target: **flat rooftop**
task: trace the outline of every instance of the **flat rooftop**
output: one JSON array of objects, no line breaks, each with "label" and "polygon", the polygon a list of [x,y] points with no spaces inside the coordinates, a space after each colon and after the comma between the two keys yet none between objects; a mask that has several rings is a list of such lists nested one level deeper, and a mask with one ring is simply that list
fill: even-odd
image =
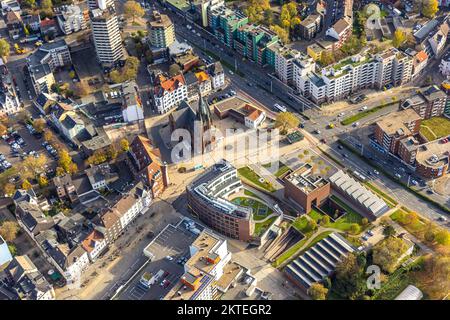
[{"label": "flat rooftop", "polygon": [[385,132],[389,135],[392,135],[396,133],[400,133],[399,129],[404,134],[410,134],[411,132],[409,128],[404,124],[421,119],[419,115],[412,109],[407,109],[405,110],[399,111],[391,113],[383,118],[377,122],[377,125]]},{"label": "flat rooftop", "polygon": [[285,179],[297,186],[302,191],[307,194],[317,189],[322,187],[328,183],[320,174],[315,174],[315,169],[313,169],[313,165],[305,164],[305,165],[288,175]]},{"label": "flat rooftop", "polygon": [[[118,298],[120,300],[156,300],[161,299],[170,291],[172,287],[178,283],[180,278],[184,273],[184,266],[178,263],[177,260],[182,257],[190,257],[189,247],[199,235],[186,228],[184,222],[187,220],[183,219],[176,225],[171,224],[167,225],[144,249],[144,256],[142,259],[145,265],[142,269],[121,292]],[[140,286],[140,280],[144,274],[157,274],[161,269],[168,275],[162,277],[146,290]],[[170,283],[165,287],[161,287],[160,284],[164,277]],[[165,258],[168,256],[173,257],[172,262]],[[201,228],[197,223],[196,227]]]},{"label": "flat rooftop", "polygon": [[416,158],[416,162],[432,168],[438,168],[443,166],[449,162],[450,150],[450,142],[445,142],[449,137],[437,140],[420,146],[417,151]]}]

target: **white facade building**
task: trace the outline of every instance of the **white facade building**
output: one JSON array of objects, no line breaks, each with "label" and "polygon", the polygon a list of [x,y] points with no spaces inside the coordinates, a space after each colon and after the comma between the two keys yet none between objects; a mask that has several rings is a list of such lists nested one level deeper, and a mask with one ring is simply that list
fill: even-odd
[{"label": "white facade building", "polygon": [[144,120],[144,112],[143,108],[139,94],[138,88],[135,82],[131,81],[132,82],[127,82],[122,84],[122,96],[123,100],[122,105],[122,113],[124,121],[128,123],[138,121]]},{"label": "white facade building", "polygon": [[225,74],[222,66],[220,62],[218,61],[208,66],[208,73],[211,79],[212,89],[216,90],[224,86],[225,84]]},{"label": "white facade building", "polygon": [[155,87],[154,97],[154,103],[158,112],[158,113],[162,114],[168,112],[179,104],[182,100],[187,100],[188,96],[188,92],[187,87],[185,83],[184,77],[180,74],[170,79],[163,79],[157,87]]},{"label": "white facade building", "polygon": [[362,89],[369,88],[373,88],[382,89],[389,85],[394,86],[398,86],[406,83],[410,81],[412,77],[413,63],[413,58],[393,48],[391,48],[379,54],[371,56],[364,53],[343,59],[337,63],[322,70],[321,74],[315,73],[312,66],[308,67],[294,61],[293,71],[294,87],[302,94],[317,103],[321,103],[325,101],[335,101],[343,98]]},{"label": "white facade building", "polygon": [[64,9],[57,15],[57,21],[63,33],[67,35],[76,32],[83,30],[87,28],[87,24],[83,13],[79,6],[73,5],[67,6],[62,8]]},{"label": "white facade building", "polygon": [[124,50],[120,32],[118,19],[113,7],[109,7],[105,10],[97,9],[91,10],[91,25],[96,52],[98,60],[104,67],[114,67],[118,62],[124,58]]},{"label": "white facade building", "polygon": [[439,65],[439,71],[440,71],[442,75],[447,77],[450,76],[450,56],[443,57]]}]

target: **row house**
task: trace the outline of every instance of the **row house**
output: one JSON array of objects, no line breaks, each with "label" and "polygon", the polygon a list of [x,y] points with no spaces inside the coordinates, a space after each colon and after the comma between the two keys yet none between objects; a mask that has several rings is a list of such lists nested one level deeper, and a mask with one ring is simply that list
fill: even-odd
[{"label": "row house", "polygon": [[416,94],[401,103],[401,109],[413,109],[423,119],[428,119],[433,117],[440,116],[444,114],[447,102],[447,94],[441,90],[438,86],[434,85],[428,87],[419,89]]},{"label": "row house", "polygon": [[143,183],[139,183],[126,193],[112,206],[108,208],[98,217],[96,222],[99,228],[99,231],[103,234],[107,244],[113,243],[121,234],[124,230],[139,214],[143,214],[150,205],[152,201],[152,194],[144,187]]}]

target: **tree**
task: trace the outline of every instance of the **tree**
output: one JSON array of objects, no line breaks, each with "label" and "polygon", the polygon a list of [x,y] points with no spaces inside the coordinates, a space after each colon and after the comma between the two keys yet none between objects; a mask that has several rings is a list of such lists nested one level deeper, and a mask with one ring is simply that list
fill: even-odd
[{"label": "tree", "polygon": [[33,179],[45,171],[45,168],[48,162],[48,159],[45,154],[41,154],[37,157],[31,156],[27,156],[22,162],[20,166],[20,171],[19,173],[22,179],[29,179],[29,178]]},{"label": "tree", "polygon": [[169,71],[168,71],[170,76],[172,77],[180,73],[181,69],[181,67],[177,64],[175,63],[169,66]]},{"label": "tree", "polygon": [[153,54],[151,50],[146,50],[145,53],[145,57],[148,64],[152,64],[154,61]]},{"label": "tree", "polygon": [[321,283],[316,282],[311,285],[311,286],[308,290],[308,295],[314,300],[326,300],[327,295],[328,293],[328,289],[324,287]]},{"label": "tree", "polygon": [[124,67],[119,70],[115,70],[110,73],[110,76],[111,80],[115,83],[119,83],[134,79],[136,78],[138,70],[139,64],[139,59],[131,56],[132,57],[128,57],[125,63]]},{"label": "tree", "polygon": [[135,19],[141,17],[145,16],[145,11],[138,2],[132,0],[128,0],[124,5],[124,12],[128,19],[132,17],[132,22],[135,22]]},{"label": "tree", "polygon": [[396,233],[395,229],[392,225],[388,225],[383,228],[383,235],[386,237],[391,237],[395,235]]},{"label": "tree", "polygon": [[124,138],[120,140],[120,144],[122,151],[127,152],[130,148],[128,140]]},{"label": "tree", "polygon": [[53,7],[53,5],[51,0],[42,0],[41,3],[41,8],[46,10],[54,8]]},{"label": "tree", "polygon": [[263,23],[269,26],[272,25],[274,21],[274,17],[273,12],[271,9],[266,9],[264,12],[264,19]]},{"label": "tree", "polygon": [[389,237],[376,244],[373,248],[373,262],[378,265],[384,270],[391,273],[395,270],[398,264],[400,257],[407,251],[408,247],[404,240],[400,238],[393,237]]},{"label": "tree", "polygon": [[421,11],[424,16],[431,19],[434,18],[439,9],[438,6],[438,0],[423,0],[422,3],[422,9]]},{"label": "tree", "polygon": [[117,158],[118,152],[116,148],[112,143],[108,148],[106,154],[109,160],[113,160]]},{"label": "tree", "polygon": [[93,155],[88,158],[87,161],[88,164],[92,164],[97,165],[106,162],[108,159],[107,153],[102,150],[96,150],[93,154]]},{"label": "tree", "polygon": [[44,130],[46,126],[46,122],[43,118],[39,118],[33,121],[33,127],[38,133],[42,133]]},{"label": "tree", "polygon": [[333,52],[331,51],[325,50],[321,52],[320,57],[318,60],[321,65],[321,66],[325,67],[335,62],[335,58]]},{"label": "tree", "polygon": [[429,256],[425,259],[424,266],[422,271],[415,274],[415,277],[418,282],[420,288],[424,290],[428,295],[430,299],[434,300],[441,299],[450,292],[450,256],[447,254],[438,253]]},{"label": "tree", "polygon": [[277,25],[274,25],[270,27],[271,30],[276,33],[282,43],[287,44],[290,42],[289,35],[288,31],[281,27]]},{"label": "tree", "polygon": [[53,134],[50,130],[46,129],[45,131],[44,129],[44,140],[48,142],[52,141],[53,139]]},{"label": "tree", "polygon": [[41,188],[48,186],[48,182],[47,178],[43,175],[40,175],[38,179],[38,183]]},{"label": "tree", "polygon": [[324,226],[328,225],[330,222],[330,217],[328,215],[324,215],[321,220],[321,225]]},{"label": "tree", "polygon": [[337,263],[336,267],[336,271],[335,280],[333,284],[334,291],[338,293],[342,298],[347,299],[356,299],[363,295],[365,291],[366,287],[366,282],[364,273],[365,263],[366,265],[365,256],[361,254],[359,256],[355,253],[350,253],[344,257]]},{"label": "tree", "polygon": [[306,228],[307,231],[305,232],[309,232],[315,230],[317,228],[317,224],[315,220],[308,220]]},{"label": "tree", "polygon": [[32,189],[32,186],[30,182],[26,179],[25,179],[22,184],[22,189],[27,190],[28,190]]},{"label": "tree", "polygon": [[270,12],[270,5],[269,0],[249,0],[247,6],[244,10],[245,15],[248,17],[250,22],[253,23],[259,23],[263,22],[265,16],[265,12],[269,10]]},{"label": "tree", "polygon": [[409,212],[405,214],[404,223],[404,224],[409,225],[413,225],[419,222],[419,218],[417,213],[415,212]]},{"label": "tree", "polygon": [[77,167],[76,166],[73,162],[71,157],[66,149],[63,149],[59,151],[59,159],[58,163],[59,165],[64,171],[66,173],[72,174],[76,172],[77,171]]},{"label": "tree", "polygon": [[280,112],[282,113],[278,113],[278,114],[275,121],[275,127],[280,128],[281,135],[282,134],[286,134],[288,130],[294,128],[298,126],[300,122],[299,118],[294,115],[293,113],[289,112]]},{"label": "tree", "polygon": [[4,39],[0,39],[0,57],[8,57],[10,54],[10,44]]},{"label": "tree", "polygon": [[16,222],[12,221],[6,221],[1,224],[0,229],[0,234],[5,241],[11,242],[15,240],[17,235],[19,231],[19,226]]},{"label": "tree", "polygon": [[5,193],[5,195],[9,196],[13,194],[14,193],[16,189],[14,184],[8,183],[6,183],[3,188],[3,189]]},{"label": "tree", "polygon": [[367,226],[369,222],[367,218],[363,218],[361,221],[361,223],[363,226]]},{"label": "tree", "polygon": [[0,123],[0,134],[1,136],[6,134],[7,132],[7,127],[4,125]]},{"label": "tree", "polygon": [[21,5],[25,6],[27,8],[34,9],[36,5],[36,1],[34,0],[22,0],[21,3]]},{"label": "tree", "polygon": [[394,33],[392,44],[395,48],[398,48],[402,46],[402,45],[406,40],[406,33],[401,29],[397,29]]},{"label": "tree", "polygon": [[349,228],[350,233],[354,234],[358,234],[360,231],[360,225],[356,223],[352,223],[350,226],[350,230]]},{"label": "tree", "polygon": [[438,231],[435,236],[435,241],[439,244],[445,246],[449,246],[450,244],[450,233],[449,231],[445,229],[442,229]]}]

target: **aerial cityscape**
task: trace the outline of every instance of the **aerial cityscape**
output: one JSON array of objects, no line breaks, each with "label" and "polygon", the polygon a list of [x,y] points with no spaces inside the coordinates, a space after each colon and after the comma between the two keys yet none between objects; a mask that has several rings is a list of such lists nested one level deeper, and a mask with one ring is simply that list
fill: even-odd
[{"label": "aerial cityscape", "polygon": [[[450,0],[1,0],[0,39],[0,300],[219,300],[251,304],[254,300],[265,301],[255,312],[266,315],[273,300],[450,300]],[[217,309],[188,309],[189,303],[178,314],[210,315]]]}]

